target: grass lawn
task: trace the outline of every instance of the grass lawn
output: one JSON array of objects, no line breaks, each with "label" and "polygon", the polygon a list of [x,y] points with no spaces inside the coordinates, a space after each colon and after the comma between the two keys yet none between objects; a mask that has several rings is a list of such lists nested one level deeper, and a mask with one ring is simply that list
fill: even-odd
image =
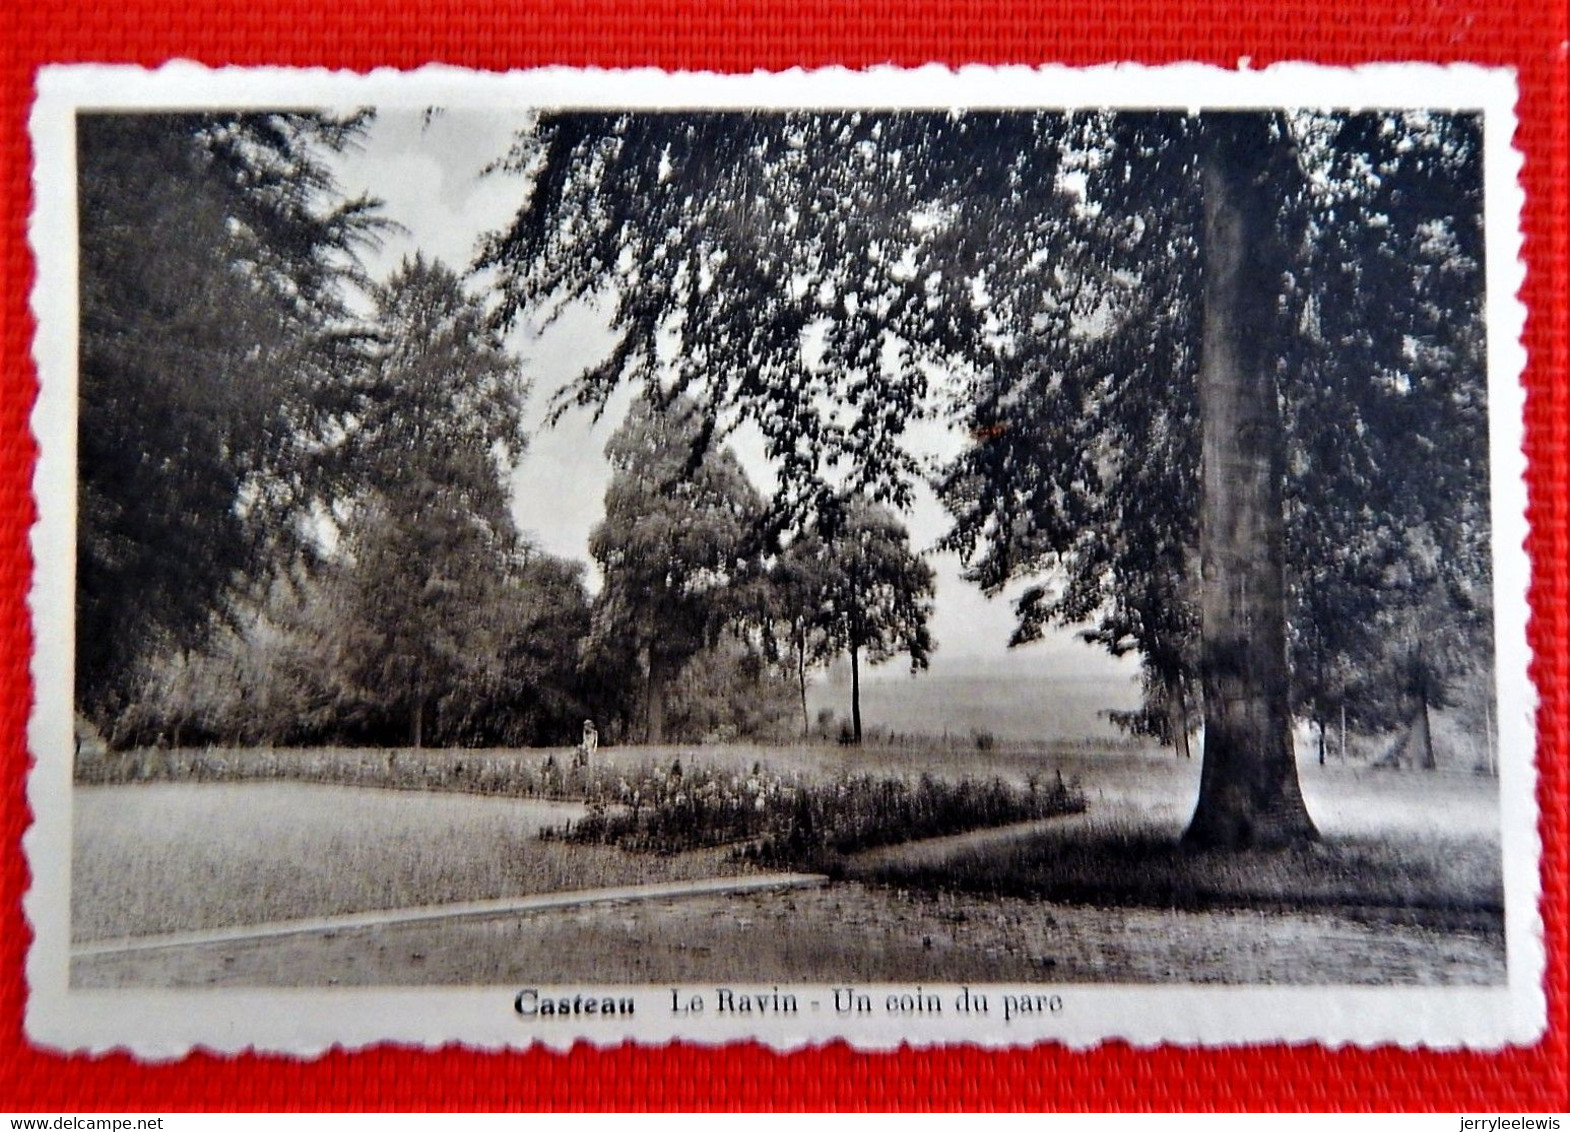
[{"label": "grass lawn", "polygon": [[1120,759],[1117,772],[1089,782],[1090,811],[1007,841],[990,840],[935,856],[920,846],[898,847],[865,855],[855,863],[854,875],[885,884],[1095,905],[1196,910],[1226,908],[1336,909],[1365,918],[1406,918],[1433,924],[1466,924],[1501,930],[1503,898],[1496,782],[1473,774],[1378,771],[1355,767],[1304,765],[1301,770],[1305,795],[1323,840],[1304,848],[1236,853],[1187,850],[1178,843],[1197,789],[1197,765]]},{"label": "grass lawn", "polygon": [[961,851],[941,861],[903,861],[895,854],[853,871],[862,878],[896,886],[1037,898],[1054,902],[1199,910],[1225,908],[1333,909],[1364,917],[1381,913],[1429,923],[1502,924],[1503,896],[1498,846],[1479,840],[1355,840],[1339,838],[1305,848],[1231,853],[1189,850],[1174,844],[1172,836],[1140,827],[1076,825],[1061,832],[1048,827],[1012,842]]},{"label": "grass lawn", "polygon": [[[756,762],[775,772],[829,781],[842,774],[999,778],[1021,784],[1062,774],[1084,791],[1087,812],[1020,827],[875,849],[849,857],[850,879],[820,891],[707,897],[599,906],[78,959],[71,975],[77,985],[320,985],[732,978],[835,981],[924,979],[1264,983],[1498,983],[1505,978],[1496,782],[1475,775],[1301,765],[1304,794],[1324,841],[1307,849],[1245,854],[1191,853],[1176,847],[1197,793],[1199,762],[1131,751],[1025,748],[979,753],[920,749],[851,751],[829,746],[627,749],[607,753],[598,770],[611,775],[675,761],[745,774]],[[458,757],[502,786],[541,766],[545,752],[352,754],[352,765],[433,781],[433,789],[373,789],[276,780],[277,755],[262,752],[228,780],[76,787],[72,938],[91,940],[390,908],[746,872],[728,846],[666,854],[540,839],[539,829],[582,817],[582,804],[461,791],[440,760]],[[351,762],[329,751],[294,754],[316,774],[338,774]],[[250,756],[228,752],[231,769]]]},{"label": "grass lawn", "polygon": [[378,790],[279,782],[205,783],[75,788],[73,803],[72,938],[81,941],[303,918],[321,915],[700,877],[746,870],[718,849],[668,856],[637,855],[606,847],[570,846],[539,840],[538,829],[582,814],[579,805],[442,793]]}]

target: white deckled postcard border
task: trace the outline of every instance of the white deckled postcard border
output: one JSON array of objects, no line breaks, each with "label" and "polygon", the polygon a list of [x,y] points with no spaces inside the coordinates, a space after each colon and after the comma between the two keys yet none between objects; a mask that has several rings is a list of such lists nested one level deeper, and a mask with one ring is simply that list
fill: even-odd
[{"label": "white deckled postcard border", "polygon": [[[180,62],[155,70],[107,66],[53,67],[41,72],[31,126],[36,163],[30,237],[39,272],[33,296],[40,393],[32,421],[41,452],[34,482],[40,516],[32,534],[35,708],[30,725],[32,825],[23,840],[33,880],[24,905],[34,936],[27,964],[29,1037],[46,1046],[170,1058],[198,1047],[227,1052],[254,1048],[304,1054],[390,1042],[432,1047],[455,1042],[481,1048],[754,1039],[781,1050],[842,1039],[864,1049],[955,1043],[1003,1046],[1051,1041],[1083,1048],[1115,1037],[1142,1046],[1278,1042],[1486,1049],[1532,1041],[1545,1027],[1534,728],[1536,697],[1529,679],[1523,369],[1520,154],[1512,147],[1516,85],[1512,73],[1473,67],[1394,64],[1345,69],[1293,64],[1252,70],[1200,66],[834,70],[736,76],[564,70],[489,75],[441,67],[356,74],[315,70],[211,69]],[[547,1022],[519,1011],[521,987],[89,990],[70,987],[76,418],[77,274],[74,117],[78,110],[280,106],[481,107],[502,104],[548,108],[1095,108],[1413,107],[1480,111],[1484,114],[1487,320],[1501,817],[1508,983],[1495,988],[1051,984],[1038,986],[853,986],[877,1006],[866,1014],[836,1012],[834,986],[782,985],[798,1012],[716,1013],[718,985],[626,987],[594,983],[537,990],[534,999],[580,1000],[579,1012]],[[1058,996],[1048,1009],[1000,1018],[1004,996]],[[581,1002],[632,1000],[634,1012],[590,1016]],[[899,1010],[901,996],[941,1003],[941,1014]],[[954,1008],[975,992],[992,997],[988,1014]],[[738,970],[733,992],[773,994]],[[682,1009],[695,995],[711,1004],[703,1014]]]}]

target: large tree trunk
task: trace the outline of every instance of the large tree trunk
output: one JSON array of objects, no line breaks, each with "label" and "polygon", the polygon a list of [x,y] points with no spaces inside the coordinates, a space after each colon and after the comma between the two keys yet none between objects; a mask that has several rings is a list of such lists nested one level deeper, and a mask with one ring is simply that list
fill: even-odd
[{"label": "large tree trunk", "polygon": [[859,699],[859,648],[853,643],[850,648],[850,654],[852,685],[852,703],[853,743],[859,746],[862,741],[862,720]]},{"label": "large tree trunk", "polygon": [[1200,794],[1185,842],[1228,849],[1298,843],[1318,837],[1301,796],[1292,746],[1285,622],[1284,436],[1272,367],[1275,308],[1280,289],[1272,218],[1280,204],[1269,176],[1274,145],[1267,116],[1256,113],[1209,113],[1204,122],[1203,338],[1198,399],[1203,427],[1201,657],[1205,734]]}]

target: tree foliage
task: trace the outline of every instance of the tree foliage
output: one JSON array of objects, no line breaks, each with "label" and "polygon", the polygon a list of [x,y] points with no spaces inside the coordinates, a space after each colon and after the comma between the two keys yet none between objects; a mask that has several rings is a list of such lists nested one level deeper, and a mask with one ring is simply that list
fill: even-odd
[{"label": "tree foliage", "polygon": [[591,533],[589,548],[604,577],[596,603],[589,649],[605,660],[620,658],[622,671],[636,672],[642,681],[642,732],[647,742],[661,742],[666,734],[666,697],[670,684],[694,656],[717,643],[743,614],[742,589],[759,570],[760,546],[757,536],[762,501],[728,448],[694,449],[704,424],[692,405],[680,399],[663,406],[640,399],[606,447],[613,474],[605,496],[605,517]]},{"label": "tree foliage", "polygon": [[[921,464],[903,443],[909,424],[932,410],[940,374],[957,378],[948,410],[973,439],[938,481],[956,522],[946,545],[965,555],[973,578],[992,591],[1019,577],[1039,579],[1020,602],[1019,642],[1055,623],[1081,625],[1113,651],[1138,651],[1164,688],[1236,668],[1244,645],[1286,673],[1285,606],[1320,648],[1349,653],[1309,596],[1327,547],[1412,549],[1427,542],[1465,552],[1447,558],[1480,589],[1486,529],[1476,315],[1480,308],[1480,175],[1476,120],[1460,114],[858,113],[567,114],[546,118],[513,155],[534,177],[516,222],[487,241],[480,262],[498,273],[503,323],[588,298],[608,303],[618,345],[573,386],[567,401],[599,406],[622,380],[695,399],[704,423],[698,445],[745,421],[759,429],[780,472],[774,512],[801,529],[838,491],[903,504]],[[1267,639],[1230,639],[1203,603],[1237,583],[1204,547],[1226,523],[1202,466],[1230,458],[1202,441],[1207,420],[1217,441],[1250,438],[1267,491],[1236,504],[1276,533],[1249,552],[1257,578],[1278,577]],[[1270,421],[1228,432],[1199,380],[1225,343],[1243,361],[1227,364],[1226,399],[1244,392]],[[1265,710],[1237,740],[1286,760],[1286,681],[1271,674]],[[1247,282],[1224,298],[1209,290],[1221,230],[1245,232],[1232,260]],[[1389,575],[1359,562],[1334,574],[1387,611]],[[1346,530],[1313,532],[1306,515],[1334,514]]]},{"label": "tree foliage", "polygon": [[370,291],[378,306],[366,334],[366,364],[354,391],[355,410],[334,442],[349,490],[318,518],[318,538],[330,544],[314,559],[280,563],[265,590],[240,608],[236,627],[222,632],[203,651],[160,659],[132,723],[140,738],[278,743],[361,742],[463,745],[562,742],[582,721],[579,646],[590,625],[582,567],[537,552],[520,541],[511,519],[507,477],[524,444],[521,409],[525,388],[516,364],[486,322],[484,311],[449,268],[415,257]]},{"label": "tree foliage", "polygon": [[291,538],[300,501],[319,488],[326,471],[319,442],[340,410],[338,376],[357,363],[356,342],[343,306],[343,283],[359,277],[355,256],[383,227],[370,200],[345,200],[333,182],[324,155],[352,143],[366,119],[283,111],[252,114],[82,114],[77,129],[80,257],[79,508],[77,683],[79,705],[104,723],[125,705],[141,664],[159,651],[198,648],[254,569],[262,547]]},{"label": "tree foliage", "polygon": [[909,657],[912,673],[926,669],[935,646],[929,630],[934,590],[934,570],[910,547],[908,533],[897,515],[888,508],[851,500],[791,543],[779,557],[772,576],[801,684],[803,722],[806,730],[805,670],[812,665],[846,655],[852,671],[852,738],[859,744],[862,739],[860,664],[879,665],[902,653]]},{"label": "tree foliage", "polygon": [[520,565],[520,544],[511,519],[505,476],[525,443],[520,414],[524,389],[518,368],[488,324],[482,304],[467,295],[454,272],[416,256],[375,291],[378,307],[376,342],[361,411],[344,443],[369,474],[366,486],[350,505],[343,531],[344,602],[353,643],[345,650],[343,678],[373,701],[409,721],[410,742],[423,745],[428,712],[434,712],[444,733],[460,734],[469,723],[456,712],[455,689],[500,681],[501,626],[492,613],[503,602],[505,580]]},{"label": "tree foliage", "polygon": [[1431,639],[1432,672],[1447,682],[1491,662],[1491,585],[1479,123],[1472,117],[1386,114],[1298,124],[1307,160],[1326,169],[1297,199],[1298,269],[1289,291],[1297,322],[1283,366],[1297,375],[1287,407],[1293,446],[1287,477],[1295,674],[1301,707],[1323,732],[1331,713],[1345,713],[1355,726],[1383,730],[1411,720],[1416,703],[1405,690],[1417,636]]}]

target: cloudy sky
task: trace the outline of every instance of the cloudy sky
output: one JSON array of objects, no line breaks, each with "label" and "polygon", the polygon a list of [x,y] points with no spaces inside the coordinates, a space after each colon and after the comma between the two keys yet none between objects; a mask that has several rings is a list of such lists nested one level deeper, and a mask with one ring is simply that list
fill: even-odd
[{"label": "cloudy sky", "polygon": [[[385,202],[385,212],[407,231],[390,235],[368,266],[379,279],[416,251],[462,270],[471,262],[479,235],[507,224],[522,199],[522,180],[507,174],[481,175],[486,166],[506,152],[524,114],[467,110],[442,112],[426,122],[418,112],[380,113],[360,149],[339,161],[340,184],[352,195],[364,192]],[[542,334],[520,327],[508,343],[521,359],[531,385],[529,450],[514,474],[514,513],[519,526],[548,552],[588,562],[587,535],[599,519],[608,472],[602,449],[623,415],[632,391],[621,391],[600,423],[594,423],[587,412],[571,414],[553,428],[542,423],[543,409],[551,394],[604,354],[611,340],[599,311],[585,306],[572,309]],[[1005,648],[1013,625],[1008,596],[990,600],[959,576],[959,562],[951,554],[930,557],[939,577],[933,631],[939,645],[932,674],[1069,675],[1078,680],[1103,679],[1125,685],[1136,673],[1136,666],[1079,643],[1068,633],[1017,651]],[[944,511],[928,491],[906,519],[916,547],[929,548],[945,529]],[[737,452],[760,485],[768,480],[767,466],[742,443]],[[883,679],[908,678],[905,667],[893,662],[880,671]],[[928,439],[930,447],[957,444],[937,431]]]}]

